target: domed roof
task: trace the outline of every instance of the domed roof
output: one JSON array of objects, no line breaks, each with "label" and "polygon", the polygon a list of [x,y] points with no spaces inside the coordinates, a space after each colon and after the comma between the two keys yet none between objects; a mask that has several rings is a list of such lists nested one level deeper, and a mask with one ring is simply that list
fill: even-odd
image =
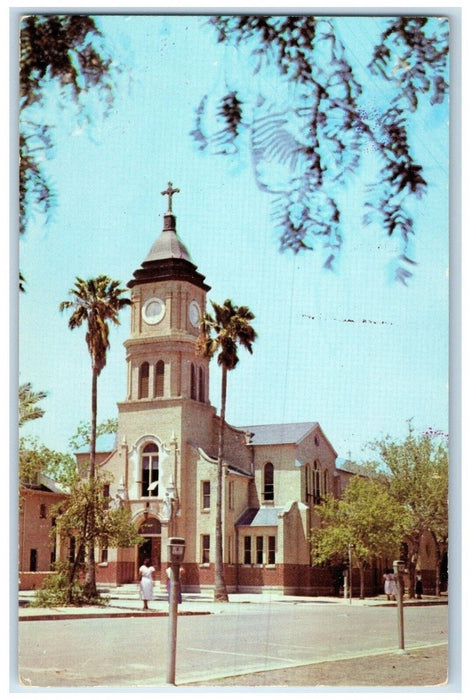
[{"label": "domed roof", "polygon": [[185,260],[191,263],[191,257],[186,247],[176,234],[175,217],[171,214],[164,215],[164,227],[162,233],[154,242],[144,262],[145,263],[175,258]]},{"label": "domed roof", "polygon": [[211,288],[205,283],[205,279],[194,264],[186,247],[179,238],[176,231],[176,218],[172,212],[171,201],[172,195],[180,190],[172,188],[172,183],[169,183],[168,189],[161,193],[169,196],[168,212],[164,215],[164,223],[162,232],[153,244],[147,256],[139,269],[134,271],[132,280],[127,284],[130,289],[137,284],[150,283],[171,279],[176,280],[187,281],[207,291]]}]

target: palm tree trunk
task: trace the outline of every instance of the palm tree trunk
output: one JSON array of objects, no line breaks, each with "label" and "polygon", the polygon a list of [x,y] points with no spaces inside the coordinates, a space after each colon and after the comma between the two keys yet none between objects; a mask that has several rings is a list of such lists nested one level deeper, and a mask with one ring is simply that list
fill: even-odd
[{"label": "palm tree trunk", "polygon": [[216,500],[215,555],[215,576],[214,599],[219,602],[228,602],[228,597],[224,575],[223,560],[223,539],[222,516],[223,476],[223,460],[224,438],[225,415],[227,388],[227,369],[222,365],[221,400],[221,408],[220,425],[218,443],[217,486]]},{"label": "palm tree trunk", "polygon": [[[88,525],[86,539],[86,561],[85,588],[88,596],[91,598],[97,597],[95,562],[95,517],[94,500],[92,497],[88,518]],[[92,372],[91,424],[89,475],[88,473],[89,483],[93,493],[95,478],[96,446],[97,416],[97,386],[98,374],[94,366]]]}]

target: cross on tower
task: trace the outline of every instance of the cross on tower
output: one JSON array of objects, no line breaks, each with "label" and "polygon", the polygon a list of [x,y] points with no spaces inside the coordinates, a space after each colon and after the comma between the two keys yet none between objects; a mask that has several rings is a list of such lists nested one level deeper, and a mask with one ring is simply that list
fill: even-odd
[{"label": "cross on tower", "polygon": [[178,193],[181,191],[177,188],[173,188],[172,183],[173,182],[169,182],[168,184],[168,188],[160,193],[163,195],[168,195],[168,213],[172,213],[172,198],[173,194]]}]

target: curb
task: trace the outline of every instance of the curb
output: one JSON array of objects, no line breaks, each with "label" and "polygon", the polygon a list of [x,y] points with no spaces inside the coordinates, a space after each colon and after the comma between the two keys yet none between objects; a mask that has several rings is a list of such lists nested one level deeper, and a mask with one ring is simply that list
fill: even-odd
[{"label": "curb", "polygon": [[[169,617],[168,613],[158,611],[154,612],[150,611],[146,612],[142,611],[128,611],[130,612],[92,613],[49,613],[33,615],[22,615],[18,617],[18,621],[36,621],[89,619],[130,618],[153,617]],[[186,611],[177,613],[179,617],[183,616],[209,615],[213,613],[208,611]]]}]

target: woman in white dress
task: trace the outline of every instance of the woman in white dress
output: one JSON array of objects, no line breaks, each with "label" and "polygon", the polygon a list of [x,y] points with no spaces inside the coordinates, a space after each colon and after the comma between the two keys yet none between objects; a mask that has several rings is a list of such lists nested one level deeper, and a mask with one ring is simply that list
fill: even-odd
[{"label": "woman in white dress", "polygon": [[153,599],[153,585],[154,587],[153,575],[155,568],[151,564],[150,559],[146,558],[139,570],[140,581],[139,585],[140,593],[140,597],[143,602],[143,608],[144,610],[148,609],[148,601]]},{"label": "woman in white dress", "polygon": [[395,600],[397,593],[397,587],[395,577],[393,571],[388,568],[383,576],[384,582],[384,591],[387,597],[387,600]]}]

